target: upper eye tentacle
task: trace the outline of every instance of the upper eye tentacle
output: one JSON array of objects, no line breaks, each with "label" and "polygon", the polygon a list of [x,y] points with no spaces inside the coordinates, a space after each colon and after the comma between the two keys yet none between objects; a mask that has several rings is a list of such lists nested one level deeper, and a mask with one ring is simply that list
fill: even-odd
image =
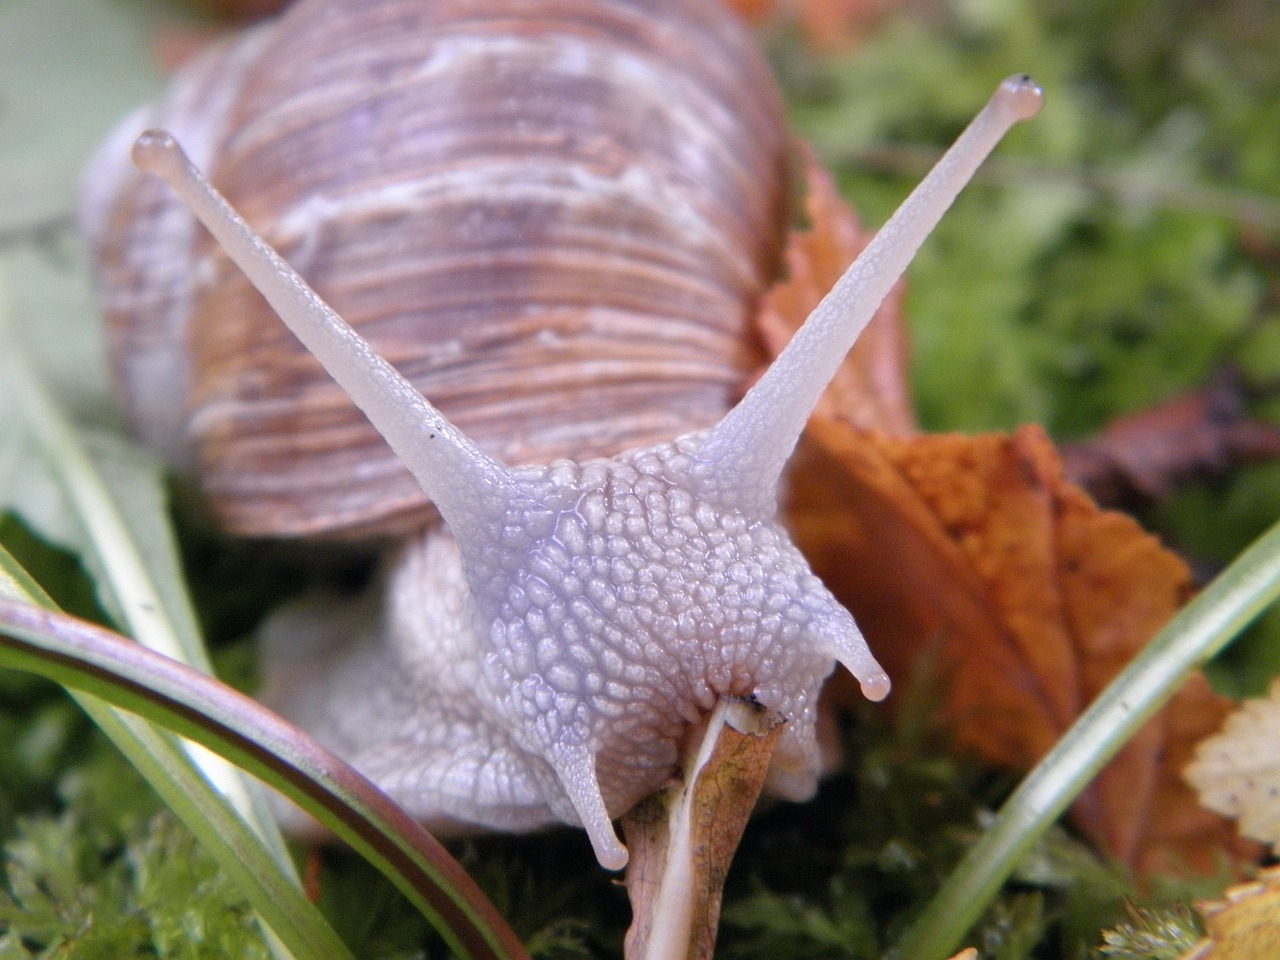
[{"label": "upper eye tentacle", "polygon": [[883,227],[817,307],[768,370],[739,403],[707,433],[697,456],[702,468],[698,479],[705,494],[759,516],[771,516],[776,507],[776,490],[781,473],[815,405],[851,347],[932,230],[987,155],[1014,124],[1037,114],[1043,102],[1043,91],[1026,74],[1006,78],[982,110]]}]

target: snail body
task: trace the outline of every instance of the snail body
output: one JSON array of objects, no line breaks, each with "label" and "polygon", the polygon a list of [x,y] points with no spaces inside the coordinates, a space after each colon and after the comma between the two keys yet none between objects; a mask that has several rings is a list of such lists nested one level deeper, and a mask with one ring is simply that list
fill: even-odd
[{"label": "snail body", "polygon": [[[850,616],[813,574],[777,519],[777,484],[811,409],[854,340],[965,180],[1010,124],[1038,110],[1040,91],[1024,77],[1010,79],[739,404],[704,421],[700,412],[660,441],[636,442],[671,412],[622,432],[632,440],[622,452],[602,456],[618,439],[575,444],[576,458],[510,467],[437,406],[391,365],[408,366],[392,347],[372,345],[335,313],[203,178],[168,133],[145,133],[134,148],[135,162],[173,187],[274,310],[377,429],[418,487],[416,510],[428,497],[442,519],[401,548],[380,628],[353,626],[354,642],[340,649],[295,649],[283,656],[301,678],[283,704],[430,825],[524,829],[559,820],[584,826],[602,865],[617,870],[628,858],[609,821],[671,780],[686,733],[723,697],[752,697],[789,719],[772,759],[766,790],[795,799],[811,794],[817,779],[816,702],[821,683],[839,660],[875,700],[888,694],[888,682]],[[638,325],[653,332],[705,292],[758,291],[768,273],[770,244],[731,245],[728,273],[707,272],[664,286],[669,267],[692,255],[655,241],[641,256],[638,285],[625,278],[628,258],[608,253],[623,291],[601,293],[611,315],[628,315],[616,305],[652,287],[661,306]],[[738,230],[706,229],[699,197],[719,192],[703,185],[682,196],[661,177],[641,177],[642,190],[606,189],[608,201],[631,227],[670,216],[692,251],[721,251]],[[478,11],[504,11],[509,19],[537,9],[574,37],[611,11],[669,17],[655,33],[684,41],[712,4],[590,2],[583,20],[557,19],[572,3],[421,4],[463,18]],[[523,241],[513,239],[515,254],[500,244],[487,248],[497,265],[520,261],[533,313],[556,313],[540,300],[542,274],[529,271]],[[595,244],[589,240],[549,254],[557,271],[609,274],[608,267],[581,267]],[[759,222],[771,234],[776,199],[730,208],[727,223]],[[670,374],[645,360],[637,394],[660,401]],[[710,377],[720,405],[741,361],[731,358]],[[365,5],[303,3],[319,15],[393,6],[389,1]],[[674,181],[701,174],[701,147],[685,152]],[[610,381],[618,369],[586,359],[586,382]],[[359,530],[377,530],[410,512],[399,503]],[[552,387],[532,366],[530,407]],[[196,403],[188,416],[198,444],[208,413]],[[703,121],[717,130],[727,107],[705,103]],[[275,375],[249,365],[249,394]],[[695,341],[723,341],[723,315]],[[598,346],[599,329],[580,317],[586,348]],[[261,347],[211,336],[223,353]],[[626,182],[639,175],[626,164],[612,164],[612,177]],[[317,243],[309,227],[298,247],[305,262]],[[642,356],[651,339],[667,344],[668,331],[638,337]],[[742,153],[728,165],[743,192]],[[651,105],[685,91],[680,79]],[[696,140],[710,135],[674,124]]]}]

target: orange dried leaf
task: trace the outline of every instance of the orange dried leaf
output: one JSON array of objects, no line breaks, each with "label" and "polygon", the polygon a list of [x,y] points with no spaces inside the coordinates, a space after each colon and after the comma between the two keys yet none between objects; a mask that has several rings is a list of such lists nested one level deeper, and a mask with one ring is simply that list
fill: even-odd
[{"label": "orange dried leaf", "polygon": [[[1192,586],[1187,566],[1126,515],[1102,509],[1065,479],[1057,450],[1040,429],[1029,427],[1007,436],[917,436],[910,401],[899,287],[861,337],[813,416],[792,467],[789,512],[792,531],[818,573],[855,614],[878,657],[899,685],[930,663],[946,681],[937,718],[961,747],[994,764],[1026,770],[1043,756],[1086,706],[1188,599]],[[1232,848],[1229,824],[1202,808],[1179,775],[1195,743],[1219,724],[1230,705],[1197,676],[1131,740],[1073,807],[1074,821],[1105,850],[1143,872],[1215,869],[1219,850]],[[776,354],[869,238],[821,168],[808,157],[807,231],[792,233],[785,253],[787,279],[768,292],[757,322],[767,353]]]},{"label": "orange dried leaf", "polygon": [[729,0],[728,6],[750,23],[757,24],[763,23],[776,13],[777,5],[777,0]]},{"label": "orange dried leaf", "polygon": [[887,0],[800,0],[799,16],[808,42],[815,50],[832,52],[851,50],[883,16],[892,12],[901,13],[901,5]]},{"label": "orange dried leaf", "polygon": [[[1041,430],[1030,426],[1010,435],[889,437],[830,416],[813,418],[794,473],[790,511],[797,540],[828,585],[850,606],[891,677],[900,684],[924,663],[933,662],[946,682],[937,717],[959,746],[992,763],[1025,770],[1046,752],[1083,709],[1186,600],[1192,587],[1186,565],[1127,516],[1103,510],[1063,478],[1056,450]],[[1196,738],[1219,723],[1228,705],[1198,676],[1132,740],[1077,802],[1072,814],[1079,827],[1110,853],[1144,872],[1214,868],[1216,852],[1230,844],[1226,823],[1201,808],[1178,774]]]},{"label": "orange dried leaf", "polygon": [[1273,683],[1268,697],[1249,700],[1229,716],[1222,730],[1199,745],[1184,775],[1198,792],[1201,803],[1208,808],[1239,821],[1240,834],[1248,838],[1273,845],[1273,852],[1280,854],[1280,679]]}]

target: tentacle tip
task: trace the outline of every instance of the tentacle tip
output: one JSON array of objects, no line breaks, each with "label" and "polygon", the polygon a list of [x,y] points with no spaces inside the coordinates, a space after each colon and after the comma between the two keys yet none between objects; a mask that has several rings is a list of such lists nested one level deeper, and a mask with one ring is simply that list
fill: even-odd
[{"label": "tentacle tip", "polygon": [[596,857],[602,868],[613,871],[624,869],[629,859],[629,853],[618,837],[605,804],[595,772],[595,756],[587,747],[577,746],[552,750],[548,756],[582,825],[586,831]]},{"label": "tentacle tip", "polygon": [[1027,73],[1013,75],[1005,79],[997,90],[996,97],[1004,108],[1008,110],[1016,121],[1029,119],[1037,115],[1043,107],[1044,99],[1043,89]]},{"label": "tentacle tip", "polygon": [[859,679],[861,691],[868,700],[875,702],[881,701],[887,697],[891,689],[891,682],[886,673],[880,671]]},{"label": "tentacle tip", "polygon": [[186,159],[181,147],[174,136],[166,130],[151,129],[143,132],[136,141],[132,149],[132,160],[140,170],[164,176],[182,164]]},{"label": "tentacle tip", "polygon": [[590,838],[598,861],[603,868],[610,871],[620,871],[624,869],[629,861],[629,851],[618,840],[616,834],[610,829],[607,837],[598,838],[592,834]]}]

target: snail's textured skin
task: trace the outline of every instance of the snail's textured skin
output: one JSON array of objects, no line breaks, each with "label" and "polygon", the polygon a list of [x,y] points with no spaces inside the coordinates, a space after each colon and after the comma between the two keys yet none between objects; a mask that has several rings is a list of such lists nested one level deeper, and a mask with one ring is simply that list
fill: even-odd
[{"label": "snail's textured skin", "polygon": [[798,800],[811,794],[819,771],[814,736],[816,697],[839,652],[848,657],[856,630],[849,615],[811,573],[807,563],[776,523],[703,497],[691,474],[701,436],[695,434],[673,443],[581,464],[566,461],[512,471],[518,492],[496,514],[493,534],[461,554],[470,588],[443,572],[457,567],[455,541],[442,531],[408,548],[394,576],[389,624],[392,653],[340,653],[360,668],[339,668],[338,675],[362,679],[331,686],[333,699],[322,704],[310,689],[287,707],[350,752],[356,763],[427,822],[519,829],[557,820],[575,822],[598,812],[592,835],[675,776],[681,736],[723,696],[752,696],[789,719],[770,772],[770,792]]}]

